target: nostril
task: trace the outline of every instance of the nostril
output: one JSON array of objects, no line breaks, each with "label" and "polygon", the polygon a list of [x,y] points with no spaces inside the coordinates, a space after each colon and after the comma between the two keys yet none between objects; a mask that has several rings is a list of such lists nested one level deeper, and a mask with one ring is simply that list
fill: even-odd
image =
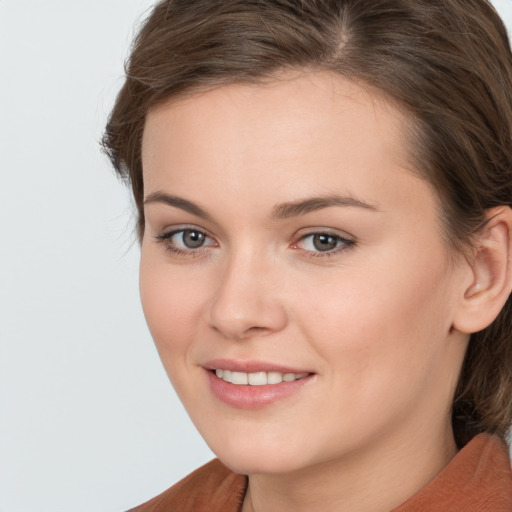
[{"label": "nostril", "polygon": [[267,328],[255,326],[256,327],[252,327],[247,330],[247,333],[254,332],[263,332],[268,330]]},{"label": "nostril", "polygon": [[240,340],[253,336],[260,336],[279,331],[284,328],[287,323],[287,316],[285,310],[278,297],[274,296],[261,280],[252,284],[247,282],[238,275],[224,276],[218,291],[212,298],[211,303],[205,310],[207,324],[227,339]]}]

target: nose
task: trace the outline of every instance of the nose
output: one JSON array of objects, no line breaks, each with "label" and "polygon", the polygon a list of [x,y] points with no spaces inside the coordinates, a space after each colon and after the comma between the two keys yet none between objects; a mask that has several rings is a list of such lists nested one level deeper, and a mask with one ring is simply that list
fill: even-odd
[{"label": "nose", "polygon": [[267,335],[281,330],[287,325],[287,314],[279,292],[283,289],[280,285],[275,266],[271,262],[266,262],[262,256],[245,252],[231,258],[217,277],[217,285],[209,308],[208,319],[209,324],[226,338],[240,340],[259,335]]}]

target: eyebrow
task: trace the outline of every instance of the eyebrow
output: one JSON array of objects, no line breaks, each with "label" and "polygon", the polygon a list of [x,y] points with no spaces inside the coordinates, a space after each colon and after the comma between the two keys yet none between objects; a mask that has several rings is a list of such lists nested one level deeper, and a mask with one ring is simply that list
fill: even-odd
[{"label": "eyebrow", "polygon": [[[319,210],[334,206],[341,207],[354,207],[361,208],[372,211],[379,211],[376,207],[352,196],[340,195],[328,195],[303,199],[293,202],[286,202],[277,204],[273,207],[271,216],[272,220],[276,221],[307,214]],[[213,220],[213,216],[206,210],[194,203],[181,197],[171,195],[164,192],[159,191],[151,194],[144,200],[144,205],[155,203],[162,203],[177,208],[181,209],[198,217],[208,220]]]},{"label": "eyebrow", "polygon": [[296,201],[283,203],[277,205],[273,208],[272,217],[273,221],[307,214],[311,212],[335,206],[342,207],[356,207],[366,209],[372,211],[378,211],[375,206],[358,199],[352,196],[338,195],[330,195],[324,196],[314,197]]},{"label": "eyebrow", "polygon": [[144,205],[155,203],[161,203],[181,209],[198,217],[208,220],[212,220],[213,218],[211,214],[201,207],[194,203],[181,197],[175,196],[160,191],[150,194],[144,201]]}]

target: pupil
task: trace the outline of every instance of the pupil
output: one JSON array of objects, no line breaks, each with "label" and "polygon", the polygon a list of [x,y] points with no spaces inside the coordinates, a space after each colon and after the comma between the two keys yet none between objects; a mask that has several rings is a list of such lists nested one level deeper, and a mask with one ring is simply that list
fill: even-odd
[{"label": "pupil", "polygon": [[191,230],[185,230],[183,234],[183,242],[186,247],[191,248],[198,248],[202,246],[204,242],[204,234],[197,231]]},{"label": "pupil", "polygon": [[319,235],[314,235],[313,240],[313,244],[315,248],[320,251],[328,251],[336,248],[337,244],[337,240],[334,236],[326,234],[317,234]]}]

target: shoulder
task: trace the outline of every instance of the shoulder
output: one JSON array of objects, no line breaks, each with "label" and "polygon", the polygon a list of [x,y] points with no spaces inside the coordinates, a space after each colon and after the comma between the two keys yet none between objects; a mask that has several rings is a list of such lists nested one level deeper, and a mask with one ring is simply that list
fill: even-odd
[{"label": "shoulder", "polygon": [[190,474],[158,496],[143,504],[127,512],[171,512],[175,511],[184,512],[239,512],[245,492],[247,483],[246,477],[232,472],[216,458]]},{"label": "shoulder", "polygon": [[467,444],[444,470],[423,489],[405,503],[393,511],[396,512],[412,512],[421,510],[423,512],[436,512],[440,510],[444,512],[459,512],[463,510],[467,512],[512,512],[512,472],[510,462],[508,446],[498,437],[485,434],[480,434]]}]

